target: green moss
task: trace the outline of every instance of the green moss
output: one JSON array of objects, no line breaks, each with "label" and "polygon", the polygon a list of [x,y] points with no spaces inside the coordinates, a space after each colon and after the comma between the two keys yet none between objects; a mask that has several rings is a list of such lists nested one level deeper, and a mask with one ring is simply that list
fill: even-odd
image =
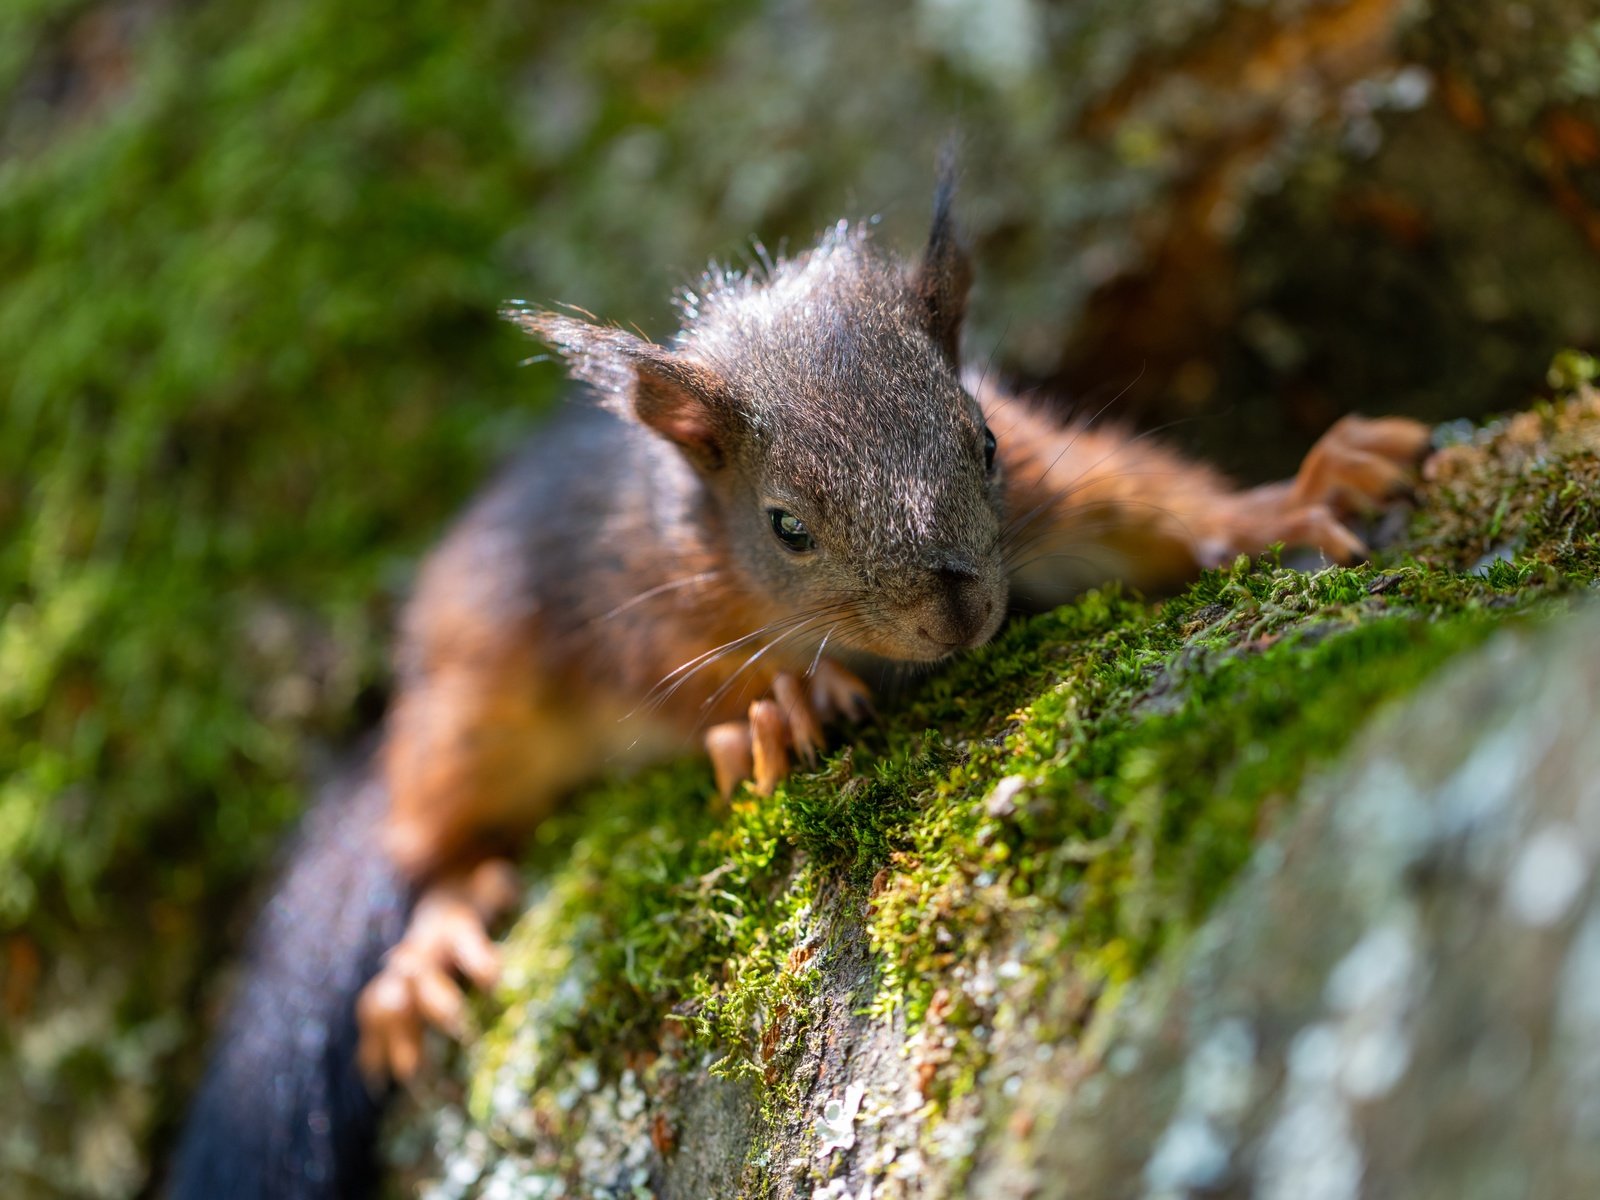
[{"label": "green moss", "polygon": [[[132,862],[162,877],[155,904],[194,904],[198,887],[232,888],[298,804],[292,778],[306,734],[346,732],[359,717],[356,698],[382,674],[386,595],[397,581],[394,555],[416,545],[481,470],[494,434],[551,383],[514,374],[519,348],[491,317],[514,277],[496,264],[495,244],[515,212],[515,165],[486,151],[508,128],[480,74],[527,34],[496,4],[418,10],[408,22],[374,21],[353,39],[346,22],[362,4],[222,5],[156,30],[132,47],[132,81],[69,137],[43,139],[0,169],[0,392],[0,587],[7,599],[0,649],[0,926],[13,927],[42,911],[34,930],[48,940],[51,918],[97,924]],[[37,44],[44,60],[86,4],[23,5],[33,23],[6,46]],[[206,870],[166,873],[158,848],[171,845]]]},{"label": "green moss", "polygon": [[1540,402],[1525,411],[1489,424],[1442,451],[1433,461],[1409,542],[1418,559],[1431,565],[1478,571],[1512,586],[1517,582],[1507,571],[1526,573],[1541,567],[1582,584],[1600,573],[1600,515],[1596,508],[1600,487],[1600,397],[1593,384],[1600,367],[1590,356],[1569,351],[1557,357],[1549,372],[1550,384],[1571,396],[1565,403]]},{"label": "green moss", "polygon": [[[1507,616],[1501,593],[1529,582],[1529,570],[1508,564],[1501,576],[1442,578],[1415,568],[1332,568],[1309,576],[1267,566],[1214,575],[1159,610],[1128,604],[1106,631],[1060,629],[1058,616],[1013,632],[1060,664],[1052,685],[1016,715],[1001,737],[975,744],[966,760],[925,795],[868,926],[885,964],[879,1011],[903,1005],[917,1021],[949,981],[949,968],[1019,940],[1038,942],[1038,967],[1070,946],[1092,989],[1124,983],[1204,912],[1248,855],[1273,807],[1292,798],[1305,771],[1337,752],[1373,705],[1410,688],[1446,657],[1479,640]],[[1547,590],[1535,587],[1509,594],[1515,610],[1547,604]],[[1102,611],[1108,600],[1098,596],[1085,604]]]},{"label": "green moss", "polygon": [[[784,1049],[774,1038],[760,1039],[761,1027],[780,1028],[787,1009],[798,1009],[811,973],[808,922],[814,909],[815,870],[799,859],[784,808],[745,796],[719,821],[708,802],[709,774],[698,766],[686,766],[601,790],[541,829],[533,873],[549,880],[550,890],[510,941],[509,999],[522,1024],[539,1030],[538,1060],[518,1070],[531,1089],[557,1080],[558,1067],[594,1057],[615,1071],[631,1055],[654,1045],[667,1021],[676,1035],[720,1048],[719,1074],[760,1079]],[[512,1047],[489,1039],[484,1046],[491,1069]],[[575,969],[588,986],[574,993],[570,979]]]}]

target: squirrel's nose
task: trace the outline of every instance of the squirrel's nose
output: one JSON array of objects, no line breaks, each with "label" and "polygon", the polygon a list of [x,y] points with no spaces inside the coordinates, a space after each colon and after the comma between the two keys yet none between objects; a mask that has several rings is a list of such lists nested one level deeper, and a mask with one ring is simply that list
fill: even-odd
[{"label": "squirrel's nose", "polygon": [[948,650],[971,644],[990,623],[995,603],[991,588],[984,585],[981,572],[968,560],[950,557],[931,570],[935,596],[933,618],[918,627],[919,634]]}]

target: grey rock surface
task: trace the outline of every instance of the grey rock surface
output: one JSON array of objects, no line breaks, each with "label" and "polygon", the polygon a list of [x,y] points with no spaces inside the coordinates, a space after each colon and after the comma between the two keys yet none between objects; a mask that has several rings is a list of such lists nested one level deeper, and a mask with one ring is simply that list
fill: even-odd
[{"label": "grey rock surface", "polygon": [[1043,1063],[1022,1090],[1031,1136],[1010,1141],[992,1131],[966,1193],[975,1196],[1144,1197],[1252,1196],[1268,1200],[1351,1200],[1393,1197],[1558,1200],[1600,1194],[1600,830],[1600,612],[1590,609],[1543,629],[1506,631],[1383,717],[1347,753],[1342,767],[1312,784],[1292,825],[1269,844],[1164,980],[1123,1006],[1101,1070],[1076,1089],[1061,1089],[1059,1063]]}]

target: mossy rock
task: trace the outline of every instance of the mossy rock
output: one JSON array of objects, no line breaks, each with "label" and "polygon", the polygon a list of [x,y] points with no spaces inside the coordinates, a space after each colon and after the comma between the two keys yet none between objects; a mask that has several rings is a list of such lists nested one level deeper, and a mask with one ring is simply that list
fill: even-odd
[{"label": "mossy rock", "polygon": [[1557,1200],[1600,1192],[1600,1004],[1600,893],[1592,886],[1600,847],[1600,741],[1593,734],[1600,675],[1600,612],[1593,604],[1547,623],[1516,622],[1376,718],[1335,767],[1308,781],[1294,817],[1256,855],[1226,901],[1185,947],[1140,984],[1107,1023],[1113,1036],[1092,1077],[1074,1088],[1060,1085],[1080,1065],[1073,1047],[1053,1044],[1041,1061],[1018,1054],[989,1074],[991,1101],[1025,1137],[987,1139],[966,1188],[982,1197],[1252,1195],[1266,1197],[1506,1197]]},{"label": "mossy rock", "polygon": [[[1480,430],[1444,431],[1406,524],[1369,566],[1307,569],[1243,560],[1161,603],[1106,590],[1006,630],[996,642],[929,679],[810,774],[796,776],[769,799],[740,795],[726,811],[711,803],[709,773],[695,762],[596,789],[543,831],[528,864],[529,907],[507,939],[507,976],[455,1078],[427,1091],[389,1140],[405,1188],[432,1177],[431,1196],[649,1195],[957,1195],[974,1168],[998,1190],[1001,1148],[1104,1071],[1133,994],[1148,990],[1188,956],[1197,930],[1263,844],[1299,826],[1302,793],[1374,715],[1501,630],[1554,621],[1594,589],[1600,574],[1600,400],[1591,359],[1567,355],[1551,373],[1564,397]],[[1318,937],[1316,917],[1283,915],[1300,937]]]}]

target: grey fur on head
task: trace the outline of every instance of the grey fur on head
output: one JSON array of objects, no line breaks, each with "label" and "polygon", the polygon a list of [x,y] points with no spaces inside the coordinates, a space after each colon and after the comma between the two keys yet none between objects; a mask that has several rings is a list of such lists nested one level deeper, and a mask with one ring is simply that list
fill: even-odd
[{"label": "grey fur on head", "polygon": [[[730,557],[776,605],[852,608],[862,648],[900,658],[931,658],[986,638],[1004,615],[1006,581],[999,553],[1000,483],[986,462],[984,414],[959,381],[959,338],[972,272],[953,226],[951,174],[947,170],[936,195],[932,227],[920,262],[910,266],[876,246],[866,226],[839,222],[808,252],[741,274],[711,270],[684,303],[685,323],[669,345],[661,346],[618,328],[532,309],[508,309],[508,317],[561,352],[573,377],[591,386],[607,406],[648,426],[686,454],[721,514]],[[772,536],[773,510],[798,517],[814,540],[814,552],[796,554]]]}]

